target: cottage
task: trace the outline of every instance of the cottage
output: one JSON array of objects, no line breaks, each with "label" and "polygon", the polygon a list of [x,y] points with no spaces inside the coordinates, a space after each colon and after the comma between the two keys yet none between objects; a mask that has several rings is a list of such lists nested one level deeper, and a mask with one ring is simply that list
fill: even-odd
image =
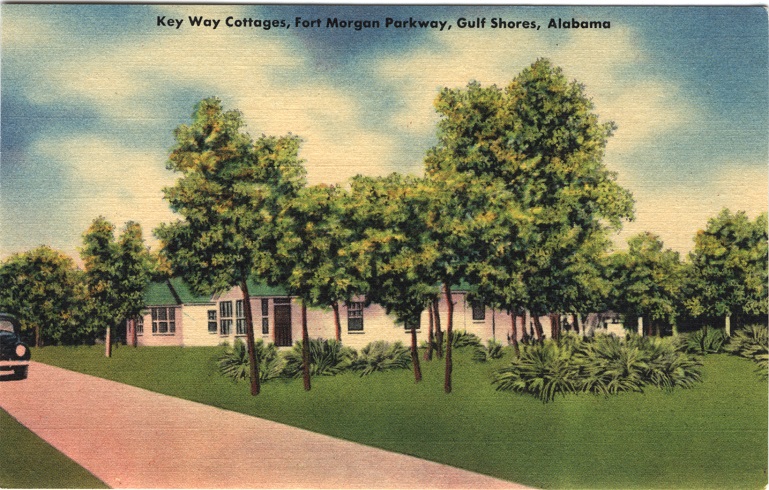
[{"label": "cottage", "polygon": [[[197,296],[181,278],[173,278],[149,285],[145,295],[146,308],[135,324],[137,345],[148,346],[215,346],[225,342],[231,344],[238,338],[245,340],[246,326],[242,295],[239,288],[211,296]],[[301,338],[301,300],[288,295],[284,289],[249,281],[255,338],[273,343],[279,347],[288,347]],[[344,345],[359,349],[376,340],[410,342],[410,330],[400,324],[378,304],[367,304],[364,297],[357,297],[340,305],[341,339]],[[454,307],[454,329],[473,333],[485,341],[492,339],[506,344],[513,332],[509,314],[469,301],[470,286],[462,285],[452,292]],[[308,331],[311,338],[335,338],[334,314],[330,308],[308,308]],[[426,310],[421,316],[417,331],[418,341],[428,340],[429,314]],[[524,325],[527,334],[533,334],[531,317],[519,317],[518,340],[524,335]],[[441,295],[439,302],[439,311],[442,327],[445,331],[448,312],[445,296]],[[544,330],[549,331],[550,322],[548,317],[541,317]],[[131,323],[128,323],[127,339],[132,339]]]}]

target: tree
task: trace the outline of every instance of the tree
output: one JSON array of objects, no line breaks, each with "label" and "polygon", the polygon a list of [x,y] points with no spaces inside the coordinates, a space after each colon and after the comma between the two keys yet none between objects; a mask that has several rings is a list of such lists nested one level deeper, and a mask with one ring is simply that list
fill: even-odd
[{"label": "tree", "polygon": [[144,292],[151,278],[152,267],[150,254],[144,244],[140,225],[134,222],[127,222],[118,242],[114,239],[115,226],[102,217],[97,217],[84,235],[84,244],[81,254],[85,267],[85,280],[88,293],[88,306],[89,318],[97,327],[106,329],[105,340],[105,356],[111,357],[112,330],[127,319],[133,319],[144,306],[143,298]]},{"label": "tree", "polygon": [[311,389],[309,366],[309,343],[306,314],[306,307],[331,307],[334,312],[336,338],[341,341],[341,327],[339,317],[339,301],[348,301],[356,295],[364,292],[366,283],[350,252],[352,233],[345,216],[349,198],[341,187],[321,184],[304,188],[282,209],[275,222],[276,233],[280,236],[274,266],[264,273],[271,283],[285,287],[291,295],[299,297],[302,301],[303,369],[305,390]]},{"label": "tree", "polygon": [[182,175],[175,185],[164,190],[165,196],[174,212],[179,213],[183,218],[173,223],[161,225],[155,232],[163,243],[165,253],[172,263],[175,271],[183,276],[197,292],[207,294],[224,291],[233,286],[240,287],[243,300],[250,368],[251,392],[254,396],[260,392],[260,382],[254,350],[254,335],[250,296],[247,281],[251,275],[270,269],[277,240],[272,223],[281,208],[304,185],[304,170],[298,158],[299,138],[289,135],[281,138],[262,136],[255,142],[243,129],[242,114],[237,110],[224,111],[220,99],[210,97],[197,104],[190,125],[180,125],[174,132],[176,142],[166,166]]},{"label": "tree", "polygon": [[683,267],[680,261],[678,252],[666,249],[658,236],[647,232],[635,236],[628,240],[629,250],[615,253],[611,259],[610,273],[613,278],[615,290],[613,301],[615,308],[629,317],[645,317],[647,327],[646,334],[651,336],[654,325],[659,336],[661,321],[673,325],[678,315],[677,308],[677,301],[681,292]]},{"label": "tree", "polygon": [[35,347],[41,347],[47,344],[60,343],[74,343],[92,338],[83,322],[82,305],[85,295],[81,276],[71,258],[46,246],[42,246],[28,252],[12,255],[0,267],[0,309],[15,315],[20,320],[23,333],[33,332]]},{"label": "tree", "polygon": [[124,318],[131,322],[132,339],[129,340],[135,348],[137,344],[135,321],[144,306],[144,293],[152,277],[156,273],[157,267],[153,257],[144,243],[141,226],[137,222],[130,221],[125,224],[124,230],[118,240],[117,271],[119,284],[118,288],[121,293],[121,309],[117,313],[119,318]]},{"label": "tree", "polygon": [[416,383],[421,381],[422,376],[417,347],[416,333],[422,312],[427,308],[431,308],[435,299],[439,296],[438,279],[434,265],[437,256],[436,243],[430,239],[428,229],[423,225],[430,206],[431,192],[424,179],[393,174],[384,178],[355,177],[350,186],[354,213],[351,226],[355,229],[355,242],[352,248],[366,264],[360,270],[368,271],[368,299],[381,305],[411,332],[411,353]]},{"label": "tree", "polygon": [[[494,272],[498,279],[523,282],[508,296],[516,302],[525,299],[541,333],[538,317],[541,313],[571,311],[584,296],[577,291],[597,280],[595,265],[608,245],[607,233],[620,227],[621,221],[632,217],[633,200],[630,194],[616,183],[614,174],[606,169],[602,162],[605,147],[614,127],[612,123],[600,123],[582,85],[568,81],[561,71],[546,60],[539,60],[521,72],[505,89],[471,82],[466,89],[443,89],[435,104],[441,118],[438,129],[439,144],[429,151],[426,160],[427,173],[432,179],[447,183],[449,196],[470,187],[478,180],[488,187],[495,185],[508,192],[508,221],[513,224],[503,242],[508,244],[502,253],[495,249],[477,261],[489,272],[501,267],[501,272]],[[456,222],[473,214],[473,205],[466,199],[456,203]],[[495,302],[503,304],[505,298],[496,298]],[[445,244],[448,234],[439,239]],[[444,230],[452,234],[451,225]]]},{"label": "tree", "polygon": [[687,307],[693,316],[735,316],[737,325],[741,324],[743,317],[767,315],[767,214],[763,213],[752,222],[743,211],[732,213],[725,208],[715,217],[709,220],[706,229],[697,232],[694,251],[688,255],[693,268],[688,283],[690,294],[687,300]]}]

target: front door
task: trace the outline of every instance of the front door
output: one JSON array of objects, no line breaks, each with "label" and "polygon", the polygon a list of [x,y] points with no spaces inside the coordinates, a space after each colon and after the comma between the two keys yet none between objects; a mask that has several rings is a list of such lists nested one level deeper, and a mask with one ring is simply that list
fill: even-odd
[{"label": "front door", "polygon": [[279,347],[288,347],[292,346],[291,307],[289,298],[274,298],[274,325],[275,345]]}]

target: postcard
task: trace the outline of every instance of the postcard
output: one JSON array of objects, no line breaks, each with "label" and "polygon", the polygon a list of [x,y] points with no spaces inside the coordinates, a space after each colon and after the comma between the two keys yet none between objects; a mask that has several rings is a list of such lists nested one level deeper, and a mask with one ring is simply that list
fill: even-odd
[{"label": "postcard", "polygon": [[2,8],[0,167],[0,345],[0,433],[0,487],[255,488],[644,488],[763,487],[767,484],[767,211],[769,207],[769,24],[764,6],[614,6],[3,3]]}]

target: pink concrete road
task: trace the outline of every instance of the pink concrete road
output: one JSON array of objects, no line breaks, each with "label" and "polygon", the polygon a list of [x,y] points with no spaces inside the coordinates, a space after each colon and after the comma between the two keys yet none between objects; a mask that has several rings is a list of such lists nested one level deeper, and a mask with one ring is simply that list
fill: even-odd
[{"label": "pink concrete road", "polygon": [[0,381],[0,406],[20,422],[110,486],[134,488],[477,488],[525,488],[515,484],[467,471],[334,438],[249,416],[38,363],[31,364],[27,381]]}]

